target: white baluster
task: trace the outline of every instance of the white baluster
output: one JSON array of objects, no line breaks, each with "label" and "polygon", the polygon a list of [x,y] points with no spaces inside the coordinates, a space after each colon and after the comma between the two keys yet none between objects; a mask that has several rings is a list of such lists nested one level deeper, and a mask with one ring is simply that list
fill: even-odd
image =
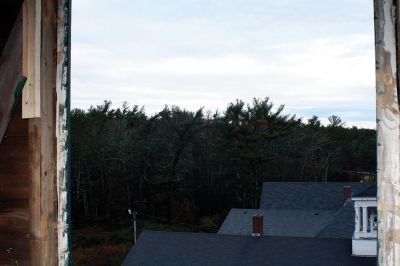
[{"label": "white baluster", "polygon": [[365,207],[361,207],[363,208],[362,214],[363,212],[363,223],[362,228],[363,226],[363,232],[366,233],[367,233],[367,226],[368,228],[367,217],[368,217],[367,214],[367,207],[363,206]]},{"label": "white baluster", "polygon": [[360,208],[361,207],[357,206],[355,208],[355,235],[354,233],[355,238],[359,238],[360,226],[360,221],[361,223],[360,217],[361,219],[360,214]]}]

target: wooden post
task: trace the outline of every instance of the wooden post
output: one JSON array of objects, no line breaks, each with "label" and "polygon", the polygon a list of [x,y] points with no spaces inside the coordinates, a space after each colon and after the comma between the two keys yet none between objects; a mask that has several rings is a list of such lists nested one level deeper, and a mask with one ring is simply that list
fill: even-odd
[{"label": "wooden post", "polygon": [[[58,242],[57,227],[58,217],[57,176],[56,171],[57,163],[56,128],[56,63],[57,37],[57,17],[58,9],[57,2],[50,0],[38,0],[41,4],[40,45],[34,49],[40,49],[39,68],[40,78],[40,86],[35,88],[40,94],[40,118],[29,118],[29,157],[31,184],[30,211],[31,259],[31,265],[58,265]],[[35,67],[35,74],[39,70]]]},{"label": "wooden post", "polygon": [[375,36],[376,66],[377,136],[377,152],[378,164],[377,166],[378,178],[378,261],[379,265],[400,265],[400,177],[399,173],[400,155],[399,151],[400,143],[400,136],[399,132],[400,120],[399,112],[397,75],[396,28],[395,24],[397,20],[396,15],[396,6],[394,2],[399,0],[374,0]]},{"label": "wooden post", "polygon": [[70,218],[69,163],[70,59],[70,24],[71,0],[23,0],[9,6],[13,1],[6,1],[6,5],[0,4],[3,12],[13,12],[18,17],[5,20],[6,24],[15,19],[14,25],[8,37],[0,58],[0,181],[1,189],[0,194],[2,210],[0,214],[0,265],[71,265],[71,259],[69,229]]},{"label": "wooden post", "polygon": [[40,97],[41,75],[40,68],[41,70],[41,46],[42,34],[41,30],[42,18],[42,9],[41,0],[25,0],[23,6],[23,14],[24,18],[23,33],[25,41],[23,45],[23,75],[28,78],[22,94],[22,118],[31,118],[40,117]]},{"label": "wooden post", "polygon": [[57,62],[56,91],[57,95],[56,100],[56,126],[57,148],[57,184],[58,206],[58,257],[59,265],[71,265],[70,231],[70,208],[71,204],[70,189],[70,165],[69,161],[70,157],[70,137],[69,133],[70,125],[70,59],[71,25],[71,0],[58,0],[57,44]]}]

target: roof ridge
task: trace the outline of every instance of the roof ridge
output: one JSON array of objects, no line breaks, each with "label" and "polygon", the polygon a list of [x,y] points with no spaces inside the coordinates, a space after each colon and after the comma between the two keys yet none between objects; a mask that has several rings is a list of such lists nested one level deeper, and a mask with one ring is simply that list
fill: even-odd
[{"label": "roof ridge", "polygon": [[324,230],[325,230],[335,222],[336,218],[340,217],[340,213],[341,214],[345,211],[347,206],[352,204],[352,200],[348,199],[343,206],[340,207],[335,213],[332,217],[332,219],[328,222],[326,224],[316,235],[316,237],[320,237],[320,236]]}]

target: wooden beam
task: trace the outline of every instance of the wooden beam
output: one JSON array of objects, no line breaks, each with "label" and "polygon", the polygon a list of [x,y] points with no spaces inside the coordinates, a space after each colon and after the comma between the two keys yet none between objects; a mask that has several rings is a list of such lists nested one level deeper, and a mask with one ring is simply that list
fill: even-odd
[{"label": "wooden beam", "polygon": [[41,43],[41,29],[42,17],[41,12],[42,8],[41,4],[41,0],[25,0],[23,6],[23,33],[24,37],[23,56],[23,73],[27,80],[23,93],[22,118],[31,118],[40,117],[40,100],[41,72],[41,66],[40,61],[41,55],[41,51],[40,47]]},{"label": "wooden beam", "polygon": [[377,167],[378,179],[378,264],[382,266],[391,265],[400,265],[400,132],[399,128],[400,124],[400,114],[398,98],[397,67],[396,35],[395,24],[397,20],[395,0],[374,0],[376,68],[376,102],[377,106],[376,110],[377,114],[377,151],[378,163]]},{"label": "wooden beam", "polygon": [[0,97],[1,101],[0,108],[0,143],[1,143],[11,117],[21,94],[25,80],[22,76],[22,15],[20,14],[17,19],[12,30],[0,59]]},{"label": "wooden beam", "polygon": [[56,99],[56,126],[57,148],[57,184],[58,206],[58,255],[59,265],[71,265],[71,258],[70,223],[71,222],[70,213],[71,196],[70,193],[70,137],[69,133],[70,125],[70,59],[71,25],[71,0],[58,0],[58,7],[57,44],[57,66],[56,89],[57,96]]},{"label": "wooden beam", "polygon": [[29,119],[29,157],[31,184],[30,213],[31,221],[30,225],[31,243],[31,265],[58,265],[57,218],[57,190],[56,167],[57,162],[56,135],[56,107],[55,103],[56,95],[56,67],[57,33],[57,16],[58,8],[57,1],[51,0],[36,0],[41,2],[41,42],[37,49],[40,49],[40,86],[35,88],[40,92],[40,117]]}]

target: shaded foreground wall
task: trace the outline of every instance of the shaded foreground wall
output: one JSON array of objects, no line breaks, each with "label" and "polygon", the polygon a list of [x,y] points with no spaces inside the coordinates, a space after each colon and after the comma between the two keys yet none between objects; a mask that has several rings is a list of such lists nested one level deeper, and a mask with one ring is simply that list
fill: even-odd
[{"label": "shaded foreground wall", "polygon": [[28,264],[30,259],[29,248],[29,187],[30,183],[29,176],[28,151],[28,121],[22,119],[21,106],[20,101],[16,111],[12,117],[10,123],[6,131],[2,142],[0,145],[0,264],[15,265],[21,265]]},{"label": "shaded foreground wall", "polygon": [[[18,11],[18,18],[11,23],[14,27],[6,39],[7,43],[0,47],[0,253],[0,265],[67,265],[71,263],[69,233],[69,175],[68,166],[69,146],[69,120],[70,26],[70,0],[24,0]],[[2,0],[0,7],[2,12],[6,11],[14,12],[16,7],[11,4],[14,0]],[[4,35],[4,30],[0,26],[0,37]]]}]

